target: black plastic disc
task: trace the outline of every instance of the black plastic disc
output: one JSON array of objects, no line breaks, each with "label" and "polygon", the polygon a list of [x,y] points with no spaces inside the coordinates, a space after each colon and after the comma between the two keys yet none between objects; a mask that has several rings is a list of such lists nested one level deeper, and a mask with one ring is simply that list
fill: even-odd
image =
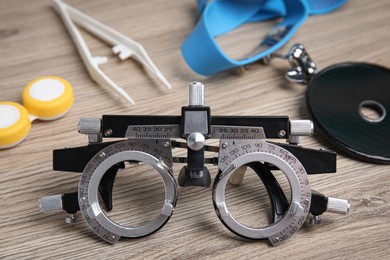
[{"label": "black plastic disc", "polygon": [[306,94],[306,104],[316,126],[330,141],[351,155],[361,160],[376,163],[390,163],[390,70],[380,66],[363,63],[341,63],[329,67],[321,71],[313,77],[309,84]]}]

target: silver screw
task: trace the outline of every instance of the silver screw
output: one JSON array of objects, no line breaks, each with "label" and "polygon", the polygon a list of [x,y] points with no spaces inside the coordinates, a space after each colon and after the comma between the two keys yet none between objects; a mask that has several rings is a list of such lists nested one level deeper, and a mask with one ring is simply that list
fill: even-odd
[{"label": "silver screw", "polygon": [[170,146],[169,142],[166,142],[162,145],[166,148]]},{"label": "silver screw", "polygon": [[280,240],[277,236],[276,238],[275,236],[274,243],[276,243],[280,242]]},{"label": "silver screw", "polygon": [[223,143],[222,146],[223,149],[226,149],[227,147],[227,143]]},{"label": "silver screw", "polygon": [[68,224],[75,223],[77,222],[77,218],[76,217],[74,214],[69,214],[69,216],[65,218],[65,222]]},{"label": "silver screw", "polygon": [[106,154],[103,152],[102,151],[99,155],[99,157],[103,158]]},{"label": "silver screw", "polygon": [[321,224],[321,220],[320,216],[316,215],[317,216],[313,216],[310,220],[310,223],[316,225]]},{"label": "silver screw", "polygon": [[86,197],[81,197],[79,201],[81,202],[79,203],[84,203],[86,201]]},{"label": "silver screw", "polygon": [[108,137],[112,135],[113,132],[112,129],[107,129],[104,133],[104,135]]},{"label": "silver screw", "polygon": [[284,137],[286,135],[286,131],[284,130],[280,130],[278,133],[279,137]]}]

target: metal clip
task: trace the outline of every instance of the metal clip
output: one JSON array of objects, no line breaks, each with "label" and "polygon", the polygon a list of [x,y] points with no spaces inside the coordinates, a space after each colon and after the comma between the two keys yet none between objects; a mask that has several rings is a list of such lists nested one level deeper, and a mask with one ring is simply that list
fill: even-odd
[{"label": "metal clip", "polygon": [[282,54],[274,53],[262,59],[263,64],[269,64],[272,59],[274,58],[287,59],[289,62],[292,68],[286,72],[285,76],[291,82],[303,84],[307,84],[313,76],[317,73],[317,68],[315,63],[310,57],[305,48],[302,44],[294,44],[289,50],[286,54]]},{"label": "metal clip", "polygon": [[302,44],[294,44],[290,49],[287,54],[287,58],[290,63],[292,67],[286,74],[287,79],[293,82],[304,84],[308,83],[313,76],[316,72],[316,65],[310,57]]}]

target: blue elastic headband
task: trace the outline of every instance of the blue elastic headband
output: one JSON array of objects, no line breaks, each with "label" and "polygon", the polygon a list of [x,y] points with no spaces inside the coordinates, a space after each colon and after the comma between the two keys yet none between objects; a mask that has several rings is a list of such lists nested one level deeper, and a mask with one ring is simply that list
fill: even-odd
[{"label": "blue elastic headband", "polygon": [[[237,67],[241,67],[259,60],[264,57],[269,55],[283,46],[292,36],[303,22],[307,19],[308,15],[315,14],[321,14],[329,12],[343,5],[348,0],[218,0],[206,2],[208,0],[197,0],[201,17],[194,29],[182,45],[182,53],[189,66],[196,72],[202,75],[208,76],[223,71]],[[239,60],[232,59],[223,52],[216,43],[215,38],[238,27],[247,22],[257,22],[281,17],[285,18],[274,27],[264,40],[260,43],[260,47],[264,50],[253,56]]]}]

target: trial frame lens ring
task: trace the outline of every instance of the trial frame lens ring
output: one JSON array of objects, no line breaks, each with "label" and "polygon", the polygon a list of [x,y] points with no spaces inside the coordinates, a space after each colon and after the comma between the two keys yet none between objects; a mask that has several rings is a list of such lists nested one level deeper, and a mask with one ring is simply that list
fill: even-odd
[{"label": "trial frame lens ring", "polygon": [[[311,192],[309,184],[307,180],[307,174],[302,165],[294,156],[293,159],[294,163],[287,162],[277,155],[265,152],[255,152],[240,156],[232,162],[222,171],[217,176],[213,191],[213,196],[214,206],[218,216],[225,226],[233,232],[241,236],[252,239],[261,239],[268,238],[272,244],[276,245],[290,236],[301,227],[308,214],[311,200]],[[230,214],[226,205],[225,196],[225,191],[227,183],[234,171],[232,168],[236,169],[249,163],[258,161],[266,162],[275,166],[281,170],[287,178],[291,189],[291,203],[284,216],[278,222],[265,227],[257,228],[249,227],[244,225],[239,222]],[[286,151],[279,146],[278,149]]]},{"label": "trial frame lens ring", "polygon": [[[79,186],[79,200],[81,212],[87,222],[95,233],[104,239],[109,242],[116,242],[111,240],[118,240],[120,236],[132,238],[146,236],[156,231],[164,225],[169,219],[172,214],[177,198],[176,184],[171,172],[167,166],[155,157],[147,153],[134,150],[127,150],[118,152],[108,156],[96,165],[91,167],[87,166],[82,175]],[[161,176],[164,186],[165,192],[164,205],[159,214],[154,217],[151,221],[144,225],[133,227],[128,227],[117,223],[111,220],[104,212],[100,206],[98,198],[98,190],[100,181],[105,173],[114,165],[121,162],[130,160],[145,163],[153,167]],[[98,153],[91,161],[105,156],[101,153]]]}]

